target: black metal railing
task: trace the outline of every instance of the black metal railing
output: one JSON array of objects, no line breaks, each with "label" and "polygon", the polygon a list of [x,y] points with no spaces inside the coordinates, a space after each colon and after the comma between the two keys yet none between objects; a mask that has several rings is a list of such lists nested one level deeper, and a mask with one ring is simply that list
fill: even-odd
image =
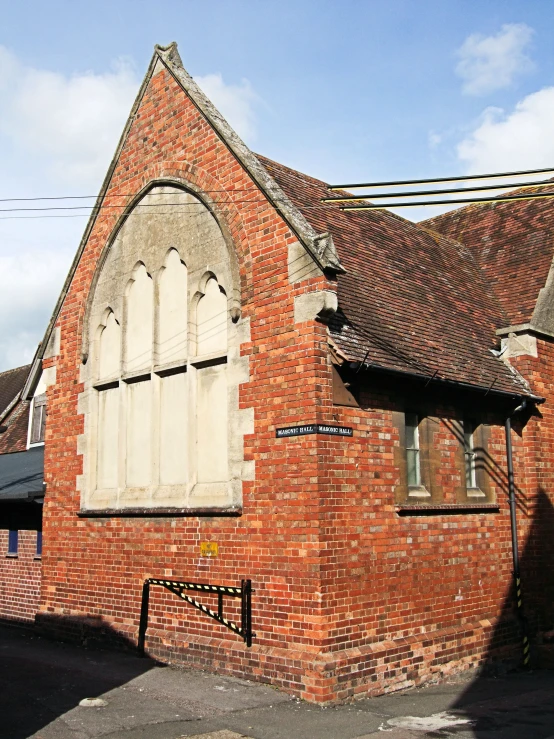
[{"label": "black metal railing", "polygon": [[[252,638],[256,636],[252,631],[251,608],[251,596],[253,591],[250,579],[241,580],[241,586],[237,587],[216,585],[161,579],[148,578],[143,585],[138,641],[138,651],[143,656],[145,652],[145,639],[148,626],[148,616],[150,589],[150,585],[158,585],[163,587],[235,633],[242,637],[248,648],[252,646]],[[224,597],[241,598],[241,621],[240,626],[224,616]],[[217,612],[201,603],[196,599],[187,594],[187,591],[214,594],[218,596]]]}]

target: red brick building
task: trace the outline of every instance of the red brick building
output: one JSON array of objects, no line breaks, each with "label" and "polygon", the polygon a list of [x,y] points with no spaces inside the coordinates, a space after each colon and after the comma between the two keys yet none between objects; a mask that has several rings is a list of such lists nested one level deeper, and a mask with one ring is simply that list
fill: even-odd
[{"label": "red brick building", "polygon": [[[499,204],[464,210],[419,226],[384,211],[346,213],[320,200],[328,194],[325,184],[250,152],[184,70],[174,45],[157,47],[40,350],[47,390],[43,588],[36,622],[53,633],[137,644],[143,582],[148,578],[238,587],[244,578],[252,581],[252,647],[246,646],[237,634],[156,584],[151,587],[146,651],[154,656],[267,681],[310,700],[324,702],[411,685],[495,657],[514,657],[522,647],[512,599],[512,552],[504,421],[511,416],[526,611],[534,648],[554,626],[551,593],[543,569],[551,536],[552,417],[549,380],[554,359],[549,309],[552,242],[546,205],[532,222],[521,217],[530,205]],[[540,271],[521,256],[522,235],[531,243]],[[192,596],[216,613],[217,596],[208,592]],[[239,610],[225,599],[225,616],[239,622]]]}]

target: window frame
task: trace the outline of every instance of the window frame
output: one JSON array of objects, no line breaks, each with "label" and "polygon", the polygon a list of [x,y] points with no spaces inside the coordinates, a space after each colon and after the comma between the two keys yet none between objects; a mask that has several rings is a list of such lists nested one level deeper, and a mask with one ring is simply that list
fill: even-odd
[{"label": "window frame", "polygon": [[[43,393],[32,398],[29,427],[29,447],[43,445],[44,443],[46,420],[46,408],[47,400],[46,393]],[[38,424],[36,411],[40,409]],[[38,426],[38,434],[34,433]],[[38,438],[34,438],[34,436],[38,436]]]},{"label": "window frame", "polygon": [[[489,426],[483,422],[466,417],[459,422],[460,434],[460,468],[461,486],[459,498],[460,502],[480,502],[495,503],[494,494],[491,488],[491,479],[487,461],[490,432]],[[467,433],[471,432],[471,452],[473,460],[474,474],[473,480],[468,476],[467,463]],[[474,485],[468,484],[474,481]]]},{"label": "window frame", "polygon": [[[399,475],[399,481],[395,488],[395,502],[400,505],[426,505],[438,503],[439,490],[436,484],[436,480],[438,460],[434,448],[434,436],[436,428],[436,423],[423,408],[414,409],[410,407],[404,411],[393,411],[393,425],[398,432],[399,443],[394,450],[394,459]],[[407,448],[408,434],[407,429],[410,416],[417,419],[417,454],[419,470],[419,484],[415,485],[408,482],[408,451],[414,447]]]}]

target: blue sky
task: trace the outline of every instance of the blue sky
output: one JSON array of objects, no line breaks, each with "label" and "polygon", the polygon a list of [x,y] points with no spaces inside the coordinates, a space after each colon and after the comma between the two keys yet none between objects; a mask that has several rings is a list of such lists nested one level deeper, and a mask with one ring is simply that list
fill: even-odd
[{"label": "blue sky", "polygon": [[[96,193],[155,44],[177,40],[185,66],[254,150],[330,182],[411,178],[554,166],[554,4],[551,0],[511,1],[401,0],[261,2],[168,0],[156,2],[137,0],[42,2],[30,0],[22,4],[3,3],[0,31],[0,198]],[[0,213],[0,370],[29,360],[42,334],[87,218],[10,218]],[[403,215],[417,220],[432,213],[405,211]]]}]

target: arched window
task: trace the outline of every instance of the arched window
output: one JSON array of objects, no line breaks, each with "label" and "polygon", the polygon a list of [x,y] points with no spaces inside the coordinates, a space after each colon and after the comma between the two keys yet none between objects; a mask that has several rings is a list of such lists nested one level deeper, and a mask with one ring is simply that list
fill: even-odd
[{"label": "arched window", "polygon": [[[91,361],[86,363],[85,400],[84,471],[82,483],[82,505],[84,509],[170,508],[227,508],[240,504],[241,481],[249,464],[244,462],[242,445],[231,439],[230,428],[240,428],[241,435],[250,431],[238,405],[238,385],[248,378],[247,361],[239,357],[240,340],[247,340],[247,326],[231,319],[229,294],[237,296],[237,282],[229,248],[215,219],[205,207],[187,211],[187,203],[203,204],[193,196],[178,190],[183,202],[182,212],[174,207],[169,218],[143,206],[168,202],[175,206],[175,187],[155,187],[135,208],[143,218],[128,218],[110,247],[97,278],[89,304],[88,325]],[[230,346],[232,351],[234,370],[230,372]]]}]

